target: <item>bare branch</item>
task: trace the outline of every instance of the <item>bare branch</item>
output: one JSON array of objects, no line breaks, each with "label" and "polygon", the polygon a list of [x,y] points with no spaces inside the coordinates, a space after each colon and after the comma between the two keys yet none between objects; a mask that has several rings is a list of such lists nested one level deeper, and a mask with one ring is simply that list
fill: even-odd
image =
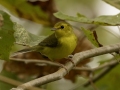
[{"label": "bare branch", "polygon": [[[43,60],[33,59],[24,59],[14,58],[10,58],[10,60],[23,62],[28,63],[36,63],[38,66],[40,62],[41,65],[41,63],[49,65],[57,66],[61,67],[62,66],[58,63],[50,61]],[[86,67],[73,67],[73,70],[80,70],[93,71],[93,69]]]},{"label": "bare branch", "polygon": [[112,60],[114,61],[107,62],[96,68],[93,68],[92,72],[93,71],[100,70],[100,69],[111,66],[118,63],[118,61],[116,60]]},{"label": "bare branch", "polygon": [[[75,54],[72,59],[75,64],[79,63],[80,62],[85,59],[100,55],[113,52],[118,51],[120,48],[120,43],[112,45],[110,45],[106,46],[93,49],[85,51],[78,53]],[[41,85],[54,81],[58,80],[64,77],[67,73],[67,71],[63,68],[60,69],[54,73],[47,75],[31,81],[21,85],[16,88],[10,90],[24,90],[31,87],[32,86],[37,85]],[[70,61],[65,65],[68,71],[70,71],[74,66]]]}]

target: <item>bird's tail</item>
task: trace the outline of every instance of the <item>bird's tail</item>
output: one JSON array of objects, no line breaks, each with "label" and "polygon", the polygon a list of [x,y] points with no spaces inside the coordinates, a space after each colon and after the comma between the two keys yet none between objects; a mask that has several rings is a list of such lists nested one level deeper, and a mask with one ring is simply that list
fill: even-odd
[{"label": "bird's tail", "polygon": [[36,51],[36,47],[28,47],[30,48],[26,48],[18,51],[13,54],[12,56],[15,56],[19,54],[22,54],[34,51]]}]

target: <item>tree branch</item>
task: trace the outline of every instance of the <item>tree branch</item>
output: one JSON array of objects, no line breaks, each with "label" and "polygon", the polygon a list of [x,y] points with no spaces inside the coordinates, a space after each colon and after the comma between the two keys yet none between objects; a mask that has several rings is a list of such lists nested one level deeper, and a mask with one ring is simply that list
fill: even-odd
[{"label": "tree branch", "polygon": [[[75,54],[72,59],[75,64],[76,64],[84,60],[85,59],[100,55],[113,52],[118,51],[119,51],[120,47],[120,43],[112,45],[110,45],[106,46],[93,49],[85,51],[78,53]],[[58,80],[64,77],[67,73],[67,71],[63,68],[60,69],[54,73],[47,75],[31,81],[23,84],[17,87],[18,88],[10,89],[13,90],[24,90],[31,87],[32,86],[37,85],[41,85],[54,81]],[[67,70],[70,71],[74,66],[70,61],[65,65]]]}]

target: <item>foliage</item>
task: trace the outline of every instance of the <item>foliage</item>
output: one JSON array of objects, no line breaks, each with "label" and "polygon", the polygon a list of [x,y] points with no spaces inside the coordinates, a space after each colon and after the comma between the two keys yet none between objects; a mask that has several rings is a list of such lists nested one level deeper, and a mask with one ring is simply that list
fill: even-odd
[{"label": "foliage", "polygon": [[2,11],[0,11],[0,59],[7,60],[8,60],[11,49],[14,44],[15,39],[14,38],[13,33],[14,35],[13,23],[10,18],[10,16],[6,13]]},{"label": "foliage", "polygon": [[82,28],[82,30],[89,40],[89,42],[90,40],[92,44],[97,47],[101,47],[102,46],[98,41],[96,32],[94,31],[87,30],[82,27],[81,30]]},{"label": "foliage", "polygon": [[4,60],[8,60],[9,59],[9,55],[12,48],[14,44],[15,43],[26,46],[33,46],[37,44],[46,37],[42,36],[37,36],[28,32],[20,25],[16,23],[14,23],[10,20],[10,16],[6,13],[2,11],[0,11],[0,17],[1,21],[0,25],[1,23],[0,30],[0,58]]}]

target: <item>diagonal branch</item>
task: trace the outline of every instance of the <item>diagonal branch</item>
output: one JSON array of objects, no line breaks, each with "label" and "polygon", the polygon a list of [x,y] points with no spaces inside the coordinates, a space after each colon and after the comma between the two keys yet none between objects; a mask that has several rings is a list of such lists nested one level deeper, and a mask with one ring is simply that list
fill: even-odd
[{"label": "diagonal branch", "polygon": [[[8,83],[12,85],[17,86],[23,83],[18,81],[17,81],[7,77],[0,75],[0,81],[2,81],[6,83]],[[28,90],[45,90],[40,88],[34,87],[32,87]]]},{"label": "diagonal branch", "polygon": [[[106,46],[93,49],[85,51],[78,53],[75,54],[72,59],[75,64],[79,63],[80,62],[85,59],[100,55],[113,52],[118,51],[119,51],[120,47],[120,43],[112,45],[110,45]],[[63,68],[60,69],[54,73],[47,75],[31,81],[23,84],[19,86],[16,88],[10,89],[13,90],[24,90],[31,87],[32,86],[38,85],[42,85],[50,82],[58,80],[64,77],[67,73],[67,71]],[[70,71],[74,66],[70,61],[65,65],[67,70]]]},{"label": "diagonal branch", "polygon": [[[114,63],[114,64],[108,67],[104,68],[101,72],[94,76],[93,80],[92,80],[94,83],[99,80],[109,72],[116,67],[119,63]],[[90,80],[83,85],[85,87],[86,87],[90,85]]]}]

